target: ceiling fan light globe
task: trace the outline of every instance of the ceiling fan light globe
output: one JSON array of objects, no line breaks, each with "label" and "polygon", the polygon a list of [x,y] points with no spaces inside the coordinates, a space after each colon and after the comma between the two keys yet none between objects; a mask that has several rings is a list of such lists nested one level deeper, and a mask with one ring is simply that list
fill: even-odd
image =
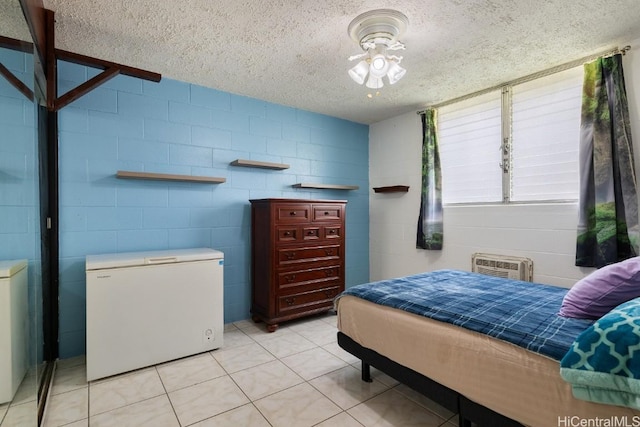
[{"label": "ceiling fan light globe", "polygon": [[369,67],[366,61],[362,60],[355,66],[348,71],[349,76],[358,84],[363,84],[369,71]]},{"label": "ceiling fan light globe", "polygon": [[375,54],[371,60],[371,64],[369,68],[369,72],[374,76],[380,78],[387,74],[389,67],[389,62],[384,55],[380,54]]},{"label": "ceiling fan light globe", "polygon": [[383,88],[384,84],[381,77],[377,77],[370,73],[369,77],[366,83],[366,87],[373,89],[378,89]]},{"label": "ceiling fan light globe", "polygon": [[387,76],[389,80],[389,84],[394,84],[400,80],[406,73],[406,69],[405,69],[397,64],[396,62],[392,62],[388,69]]}]

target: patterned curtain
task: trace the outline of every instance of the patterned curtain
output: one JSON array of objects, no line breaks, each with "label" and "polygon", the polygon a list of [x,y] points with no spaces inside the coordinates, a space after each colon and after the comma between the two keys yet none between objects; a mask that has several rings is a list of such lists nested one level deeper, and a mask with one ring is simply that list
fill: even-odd
[{"label": "patterned curtain", "polygon": [[636,181],[627,99],[624,80],[621,53],[611,57],[600,58],[584,66],[584,77],[580,145],[580,206],[576,258],[576,266],[599,267],[638,255],[639,232]]},{"label": "patterned curtain", "polygon": [[433,108],[422,113],[423,144],[422,149],[422,179],[421,202],[417,231],[417,247],[422,249],[441,250],[443,242],[442,188],[441,183],[441,168],[437,137],[437,111]]}]

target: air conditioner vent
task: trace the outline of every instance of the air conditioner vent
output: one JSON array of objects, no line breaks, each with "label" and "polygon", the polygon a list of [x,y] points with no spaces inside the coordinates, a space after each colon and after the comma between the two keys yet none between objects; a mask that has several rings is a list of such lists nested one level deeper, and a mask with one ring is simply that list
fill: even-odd
[{"label": "air conditioner vent", "polygon": [[476,253],[472,255],[472,272],[499,277],[532,282],[533,278],[533,262],[530,258],[501,255],[481,253]]}]

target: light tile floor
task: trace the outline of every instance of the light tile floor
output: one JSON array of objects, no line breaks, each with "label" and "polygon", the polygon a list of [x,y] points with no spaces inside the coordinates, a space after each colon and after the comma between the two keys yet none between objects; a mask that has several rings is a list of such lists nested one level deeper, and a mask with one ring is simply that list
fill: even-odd
[{"label": "light tile floor", "polygon": [[0,427],[14,427],[35,426],[37,421],[36,380],[36,375],[32,372],[28,372],[16,392],[12,401],[9,403],[0,404]]},{"label": "light tile floor", "polygon": [[186,426],[208,427],[221,426],[243,427],[370,426],[387,426],[456,427],[457,416],[377,370],[372,369],[373,383],[361,382],[359,360],[341,349],[336,342],[336,315],[328,314],[300,321],[285,323],[274,333],[267,333],[263,326],[247,320],[225,325],[224,348],[213,351],[104,379],[87,384],[84,357],[63,360],[58,363],[44,418],[44,427],[151,426],[155,427]]}]

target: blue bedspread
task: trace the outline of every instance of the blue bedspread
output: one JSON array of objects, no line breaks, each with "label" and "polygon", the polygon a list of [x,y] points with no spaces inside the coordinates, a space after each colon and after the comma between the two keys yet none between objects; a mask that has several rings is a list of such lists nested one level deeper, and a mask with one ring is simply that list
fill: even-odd
[{"label": "blue bedspread", "polygon": [[594,321],[561,317],[557,315],[567,289],[546,285],[513,280],[454,270],[441,270],[355,286],[346,290],[342,295],[352,295],[379,304],[407,311],[412,313],[459,326],[509,342],[559,361],[563,357],[579,334],[591,325]]}]

